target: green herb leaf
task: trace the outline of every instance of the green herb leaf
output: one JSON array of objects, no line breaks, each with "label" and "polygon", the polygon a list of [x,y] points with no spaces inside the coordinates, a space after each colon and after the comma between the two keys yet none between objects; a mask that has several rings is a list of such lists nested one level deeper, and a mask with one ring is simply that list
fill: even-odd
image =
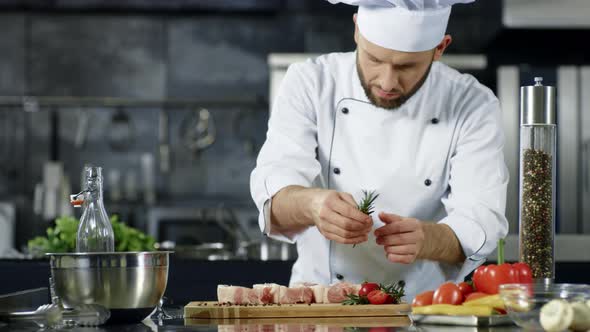
[{"label": "green herb leaf", "polygon": [[376,194],[376,191],[372,191],[362,190],[363,194],[363,197],[359,203],[358,202],[357,208],[362,212],[368,215],[372,214],[374,211],[373,212],[374,207],[374,203],[377,198],[380,194]]},{"label": "green herb leaf", "polygon": [[385,285],[381,284],[379,286],[380,289],[391,296],[392,296],[394,305],[395,304],[397,304],[401,303],[401,299],[404,295],[405,297],[405,289],[404,291],[405,284],[405,280],[401,280],[394,284],[389,284]]},{"label": "green herb leaf", "polygon": [[370,303],[366,296],[362,296],[351,294],[347,294],[347,299],[342,302],[343,305],[355,305],[368,304]]},{"label": "green herb leaf", "polygon": [[[377,195],[375,190],[371,191],[363,190],[362,189],[363,197],[359,203],[357,204],[357,208],[362,212],[368,215],[372,214],[374,209],[374,203],[377,198],[379,195],[378,193]],[[353,249],[356,245],[357,244],[353,244]]]}]

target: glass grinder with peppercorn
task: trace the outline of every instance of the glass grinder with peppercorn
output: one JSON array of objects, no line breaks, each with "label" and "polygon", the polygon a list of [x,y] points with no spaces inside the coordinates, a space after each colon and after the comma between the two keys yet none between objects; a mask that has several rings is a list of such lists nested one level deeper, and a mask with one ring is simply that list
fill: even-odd
[{"label": "glass grinder with peppercorn", "polygon": [[519,260],[528,264],[531,268],[534,279],[548,283],[553,281],[555,277],[554,246],[555,222],[555,207],[556,141],[555,87],[549,86],[542,86],[542,77],[535,77],[535,86],[521,86],[520,103],[521,124],[520,129],[520,159],[519,194]]}]

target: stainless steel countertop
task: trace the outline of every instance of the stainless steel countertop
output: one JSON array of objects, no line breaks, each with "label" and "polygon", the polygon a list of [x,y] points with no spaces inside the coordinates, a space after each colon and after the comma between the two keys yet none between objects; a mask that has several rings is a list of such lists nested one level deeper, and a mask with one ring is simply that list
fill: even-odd
[{"label": "stainless steel countertop", "polygon": [[[165,320],[160,323],[156,321],[146,320],[142,323],[125,325],[108,325],[95,328],[85,328],[67,329],[64,331],[90,331],[94,332],[107,331],[125,331],[134,332],[139,331],[144,332],[161,331],[222,331],[226,332],[241,331],[274,331],[297,330],[295,331],[329,330],[335,332],[366,332],[377,331],[382,332],[405,331],[420,331],[424,332],[431,331],[446,331],[469,332],[483,331],[490,332],[502,332],[523,331],[516,326],[488,327],[469,327],[457,326],[425,325],[394,327],[385,325],[381,326],[373,324],[369,327],[361,324],[350,324],[350,326],[339,323],[331,324],[324,319],[316,325],[312,322],[306,323],[293,323],[281,324],[274,319],[269,319],[269,323],[259,324],[246,324],[236,320],[222,324],[202,322],[195,325],[194,322],[188,322],[182,319],[174,319],[172,320]],[[39,331],[35,324],[0,325],[0,332],[17,331],[27,332],[28,331]]]}]

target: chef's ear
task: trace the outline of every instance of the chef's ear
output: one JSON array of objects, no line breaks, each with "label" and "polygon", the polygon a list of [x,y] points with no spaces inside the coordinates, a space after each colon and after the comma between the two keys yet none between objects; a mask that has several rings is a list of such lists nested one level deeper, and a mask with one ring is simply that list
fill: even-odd
[{"label": "chef's ear", "polygon": [[442,56],[446,48],[451,44],[452,40],[452,36],[448,34],[443,37],[443,38],[441,42],[435,47],[434,52],[433,61],[435,61],[439,60]]}]

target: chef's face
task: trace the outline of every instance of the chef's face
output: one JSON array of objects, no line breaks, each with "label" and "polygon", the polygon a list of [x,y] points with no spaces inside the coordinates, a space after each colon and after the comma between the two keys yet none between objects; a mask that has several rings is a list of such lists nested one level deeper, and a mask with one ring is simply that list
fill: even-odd
[{"label": "chef's face", "polygon": [[451,40],[450,36],[446,35],[438,46],[434,49],[421,52],[403,52],[381,47],[365,39],[355,28],[355,40],[357,44],[357,69],[361,83],[368,98],[374,105],[387,109],[396,109],[406,102],[421,87],[428,75],[432,62],[439,59]]}]

